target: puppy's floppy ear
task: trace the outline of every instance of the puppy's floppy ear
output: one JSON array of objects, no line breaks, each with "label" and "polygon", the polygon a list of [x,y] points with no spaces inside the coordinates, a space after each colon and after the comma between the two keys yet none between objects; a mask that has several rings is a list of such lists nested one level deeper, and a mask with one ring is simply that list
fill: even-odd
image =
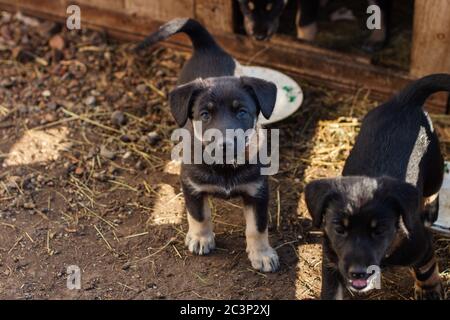
[{"label": "puppy's floppy ear", "polygon": [[411,184],[399,181],[390,181],[387,183],[388,187],[388,193],[387,197],[396,212],[397,211],[399,213],[408,232],[411,233],[413,230],[415,224],[420,221],[418,212],[419,206],[419,194],[417,188],[412,185]]},{"label": "puppy's floppy ear", "polygon": [[243,85],[250,93],[254,99],[260,111],[266,119],[269,119],[273,111],[275,105],[277,93],[277,88],[275,84],[271,82],[256,78],[252,77],[245,77],[240,77]]},{"label": "puppy's floppy ear", "polygon": [[192,109],[196,94],[205,87],[205,83],[200,79],[195,80],[177,87],[169,93],[169,102],[172,114],[177,123],[180,127],[184,126],[187,120]]},{"label": "puppy's floppy ear", "polygon": [[316,180],[306,185],[305,190],[305,200],[309,211],[312,218],[314,227],[318,228],[322,225],[323,216],[328,206],[331,201],[340,199],[341,197],[336,187],[336,181],[333,179],[319,179],[321,180]]}]

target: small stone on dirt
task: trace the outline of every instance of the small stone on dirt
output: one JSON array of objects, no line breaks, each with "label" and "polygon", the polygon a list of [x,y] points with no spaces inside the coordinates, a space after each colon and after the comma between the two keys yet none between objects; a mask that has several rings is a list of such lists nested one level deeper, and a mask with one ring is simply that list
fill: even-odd
[{"label": "small stone on dirt", "polygon": [[93,175],[93,178],[99,181],[105,182],[109,179],[108,178],[104,173],[99,173],[95,172]]},{"label": "small stone on dirt", "polygon": [[108,173],[114,175],[118,174],[120,172],[120,168],[112,166],[108,168]]},{"label": "small stone on dirt", "polygon": [[18,110],[21,116],[22,115],[26,115],[29,111],[29,110],[28,106],[24,105],[20,105],[18,109]]},{"label": "small stone on dirt", "polygon": [[115,152],[111,151],[106,148],[106,146],[102,145],[100,148],[100,155],[105,158],[112,160],[114,159],[116,155]]},{"label": "small stone on dirt", "polygon": [[90,148],[87,155],[87,159],[88,159],[92,158],[98,154],[98,150],[97,147],[93,147],[91,148]]},{"label": "small stone on dirt", "polygon": [[148,89],[147,85],[143,84],[141,84],[137,86],[136,89],[138,93],[142,94],[146,93]]},{"label": "small stone on dirt", "polygon": [[53,111],[57,110],[58,106],[58,104],[54,102],[50,102],[47,104],[47,108]]},{"label": "small stone on dirt", "polygon": [[114,125],[119,127],[125,125],[127,122],[127,118],[123,112],[121,111],[114,111],[111,115],[111,123]]},{"label": "small stone on dirt", "polygon": [[131,157],[132,154],[131,151],[127,151],[123,156],[122,158],[125,160]]},{"label": "small stone on dirt", "polygon": [[64,49],[65,43],[64,38],[59,35],[54,35],[49,41],[49,46],[53,49],[59,50],[60,51]]},{"label": "small stone on dirt", "polygon": [[130,136],[126,135],[122,135],[120,138],[121,141],[127,143],[131,142]]},{"label": "small stone on dirt", "polygon": [[131,263],[130,262],[126,262],[126,263],[122,265],[122,270],[127,270],[131,267]]},{"label": "small stone on dirt", "polygon": [[35,209],[36,206],[35,205],[33,202],[25,202],[23,205],[24,208],[29,210],[34,209]]},{"label": "small stone on dirt", "polygon": [[145,168],[145,164],[141,161],[140,160],[135,164],[135,168],[138,170],[144,170]]},{"label": "small stone on dirt", "polygon": [[157,132],[153,131],[147,134],[147,141],[151,146],[155,145],[159,142],[161,138]]},{"label": "small stone on dirt", "polygon": [[88,96],[84,101],[85,104],[89,106],[94,106],[96,102],[96,98],[93,96]]},{"label": "small stone on dirt", "polygon": [[43,122],[42,120],[43,124],[46,123],[50,123],[56,121],[56,119],[55,115],[51,114],[46,114],[44,117]]}]

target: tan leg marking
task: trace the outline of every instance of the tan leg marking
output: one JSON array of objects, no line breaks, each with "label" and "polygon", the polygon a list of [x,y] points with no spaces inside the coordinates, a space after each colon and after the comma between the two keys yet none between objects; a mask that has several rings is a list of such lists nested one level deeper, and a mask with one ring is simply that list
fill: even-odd
[{"label": "tan leg marking", "polygon": [[268,238],[268,231],[267,229],[262,233],[257,230],[257,227],[254,209],[250,206],[244,206],[244,213],[246,221],[246,229],[245,233],[246,235],[247,249],[246,249],[253,268],[265,272],[273,272],[277,270],[279,266],[279,259],[275,250],[270,246]]},{"label": "tan leg marking", "polygon": [[437,193],[429,197],[424,197],[423,200],[424,206],[430,205],[431,204],[436,200],[439,195],[439,193]]},{"label": "tan leg marking", "polygon": [[440,276],[437,264],[434,258],[424,266],[420,268],[420,273],[425,273],[436,263],[433,272],[427,279],[421,281],[417,279],[416,272],[413,270],[411,270],[413,275],[415,279],[415,296],[416,300],[438,300],[445,299],[445,293],[443,289],[442,281]]},{"label": "tan leg marking", "polygon": [[318,28],[317,23],[313,23],[311,24],[306,26],[300,27],[301,26],[297,25],[297,38],[302,40],[309,41],[313,41],[315,38],[318,31]]},{"label": "tan leg marking", "polygon": [[300,24],[300,18],[301,14],[299,9],[297,12],[296,18],[297,34],[297,38],[302,40],[309,41],[313,41],[315,38],[318,31],[318,27],[316,22],[314,22],[306,26],[301,27]]},{"label": "tan leg marking", "polygon": [[215,243],[213,229],[213,225],[211,219],[211,210],[208,203],[208,198],[204,196],[203,201],[203,212],[204,220],[201,222],[196,221],[188,212],[188,220],[189,228],[188,232],[186,236],[185,243],[188,248],[190,252],[200,255],[206,255],[215,248]]},{"label": "tan leg marking", "polygon": [[431,221],[434,220],[434,214],[437,214],[437,212],[429,212],[436,208],[433,208],[434,201],[435,202],[439,195],[439,193],[435,193],[437,194],[432,195],[429,197],[423,197],[422,200],[422,211],[423,209],[426,213],[430,213],[425,217],[425,226],[429,227],[432,225]]}]

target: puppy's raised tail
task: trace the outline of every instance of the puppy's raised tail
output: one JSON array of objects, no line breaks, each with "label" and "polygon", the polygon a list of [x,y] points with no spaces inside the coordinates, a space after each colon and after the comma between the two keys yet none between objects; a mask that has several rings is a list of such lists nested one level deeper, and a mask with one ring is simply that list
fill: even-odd
[{"label": "puppy's raised tail", "polygon": [[394,97],[395,101],[398,106],[409,106],[422,107],[430,95],[437,92],[442,91],[446,91],[450,92],[450,74],[441,73],[439,74],[434,74],[426,76],[415,81],[410,84],[406,87],[398,94]]},{"label": "puppy's raised tail", "polygon": [[135,49],[136,52],[151,46],[160,41],[162,41],[177,33],[186,33],[189,37],[195,50],[216,48],[214,49],[220,49],[220,48],[210,33],[196,20],[188,18],[176,18],[166,23],[159,28],[159,30],[146,37]]}]

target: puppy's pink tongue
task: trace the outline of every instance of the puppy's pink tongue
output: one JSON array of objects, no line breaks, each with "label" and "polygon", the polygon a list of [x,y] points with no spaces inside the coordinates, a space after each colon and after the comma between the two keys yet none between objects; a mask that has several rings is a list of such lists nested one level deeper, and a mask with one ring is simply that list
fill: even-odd
[{"label": "puppy's pink tongue", "polygon": [[356,280],[352,280],[352,286],[356,288],[363,288],[367,286],[367,280],[365,279],[354,279]]}]

